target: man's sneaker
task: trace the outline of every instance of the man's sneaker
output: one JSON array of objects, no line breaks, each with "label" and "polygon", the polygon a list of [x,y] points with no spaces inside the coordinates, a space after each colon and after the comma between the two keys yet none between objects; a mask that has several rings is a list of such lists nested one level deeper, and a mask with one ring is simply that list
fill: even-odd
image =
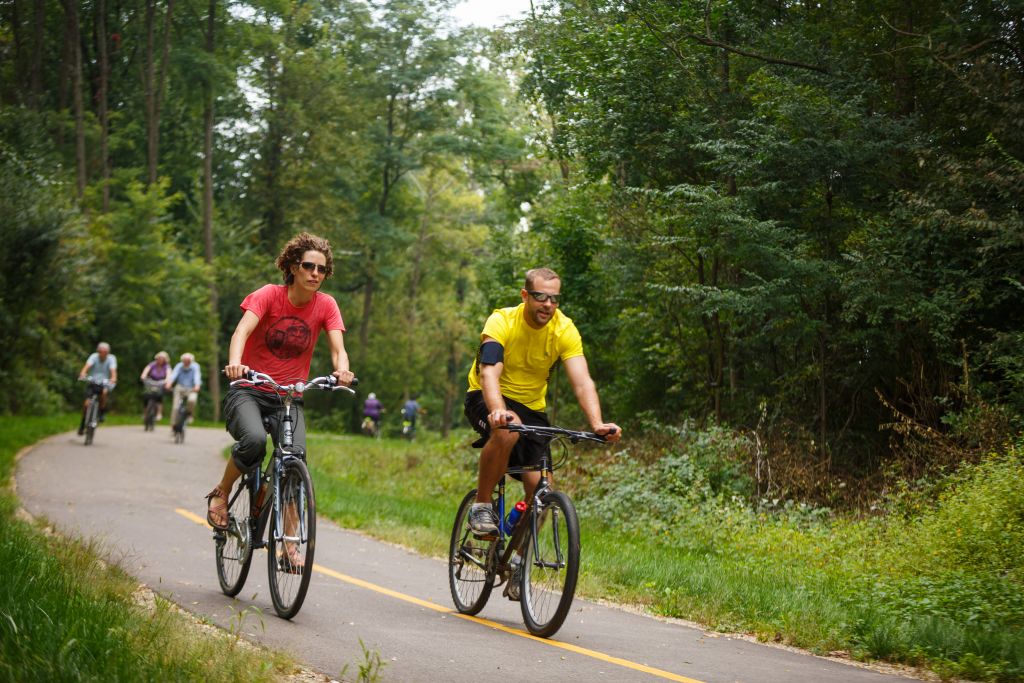
[{"label": "man's sneaker", "polygon": [[84,433],[85,428],[84,419],[80,424],[77,432],[79,436],[83,435]]},{"label": "man's sneaker", "polygon": [[510,601],[520,601],[521,567],[521,559],[517,553],[512,558],[511,562],[512,568],[504,593]]},{"label": "man's sneaker", "polygon": [[474,503],[471,507],[469,512],[468,519],[470,528],[473,533],[478,536],[496,535],[498,531],[497,524],[497,519],[491,504],[487,503]]}]

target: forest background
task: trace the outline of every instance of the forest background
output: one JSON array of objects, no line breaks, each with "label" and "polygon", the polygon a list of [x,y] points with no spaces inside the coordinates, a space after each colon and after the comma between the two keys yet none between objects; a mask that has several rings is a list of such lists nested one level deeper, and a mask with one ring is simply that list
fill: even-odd
[{"label": "forest background", "polygon": [[[75,372],[100,339],[111,342],[122,371],[121,407],[134,403],[132,380],[158,349],[194,353],[213,378],[247,292],[278,277],[271,260],[286,238],[303,229],[328,237],[336,247],[337,273],[324,287],[342,304],[353,368],[395,413],[406,395],[419,394],[435,430],[459,425],[465,376],[483,319],[493,307],[516,304],[524,270],[543,263],[563,273],[564,310],[580,327],[608,416],[631,428],[664,424],[727,425],[756,437],[759,494],[777,485],[789,495],[826,499],[842,484],[896,469],[911,476],[976,457],[1015,431],[1024,405],[1024,235],[1019,204],[1024,177],[1024,33],[1013,3],[879,2],[538,2],[524,19],[497,31],[456,27],[443,1],[202,3],[191,0],[0,1],[0,166],[3,260],[0,306],[0,412],[51,412],[76,404]],[[550,398],[556,418],[578,419],[557,371]],[[211,386],[202,409],[215,413],[220,387]],[[334,426],[353,426],[354,411],[334,416]]]},{"label": "forest background", "polygon": [[[288,237],[304,229],[331,239],[337,272],[323,286],[341,305],[353,371],[385,402],[393,426],[402,400],[415,393],[427,410],[423,426],[444,435],[463,424],[461,401],[482,322],[494,307],[516,304],[525,269],[544,264],[562,273],[563,309],[579,325],[605,413],[631,434],[624,450],[579,471],[581,509],[593,525],[665,529],[652,543],[701,563],[737,559],[734,586],[764,584],[764,606],[736,612],[737,595],[722,597],[722,613],[704,612],[711,590],[681,558],[664,586],[631,596],[664,612],[781,636],[789,642],[917,663],[986,680],[1020,680],[1024,673],[1024,499],[1020,428],[1024,405],[1024,28],[1020,1],[874,0],[864,2],[723,0],[534,1],[531,13],[500,30],[458,27],[447,1],[0,0],[0,414],[24,416],[75,410],[83,394],[75,375],[98,341],[110,342],[122,372],[114,410],[139,410],[134,379],[158,350],[194,353],[206,372],[202,415],[217,418],[226,345],[246,293],[279,277],[272,260]],[[828,612],[812,635],[799,635],[807,610],[779,614],[773,588],[789,581],[797,602],[814,593]],[[309,412],[322,432],[357,429],[359,406],[322,403]],[[565,379],[556,368],[548,401],[555,422],[583,426]],[[327,370],[327,355],[317,356],[312,371]]]}]

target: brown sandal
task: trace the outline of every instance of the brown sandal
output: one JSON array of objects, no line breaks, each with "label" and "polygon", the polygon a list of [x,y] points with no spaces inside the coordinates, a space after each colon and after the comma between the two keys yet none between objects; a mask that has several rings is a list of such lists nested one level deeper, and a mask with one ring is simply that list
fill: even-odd
[{"label": "brown sandal", "polygon": [[[225,531],[228,527],[228,512],[227,505],[229,496],[217,486],[206,496],[208,506],[207,521],[210,526],[216,530]],[[214,505],[211,500],[215,498],[219,498],[224,501],[222,504]],[[214,521],[213,514],[215,514],[224,521],[219,524]]]},{"label": "brown sandal", "polygon": [[281,569],[287,573],[294,574],[302,574],[305,565],[304,560],[298,549],[297,544],[285,541],[284,544],[284,551],[279,558],[279,562]]}]

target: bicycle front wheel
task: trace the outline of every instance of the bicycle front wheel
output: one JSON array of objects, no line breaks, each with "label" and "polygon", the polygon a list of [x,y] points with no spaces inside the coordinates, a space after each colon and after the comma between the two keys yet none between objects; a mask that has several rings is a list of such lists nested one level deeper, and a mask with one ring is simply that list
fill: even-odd
[{"label": "bicycle front wheel", "polygon": [[223,592],[230,597],[237,595],[243,587],[250,569],[254,546],[254,537],[253,522],[250,518],[251,500],[251,491],[249,485],[250,475],[239,479],[234,496],[230,500],[228,512],[228,527],[226,531],[215,533],[215,557],[218,579]]},{"label": "bicycle front wheel", "polygon": [[152,431],[154,427],[156,412],[157,412],[156,403],[153,399],[147,399],[144,414],[144,431]]},{"label": "bicycle front wheel", "polygon": [[316,524],[315,501],[311,478],[305,465],[301,460],[291,459],[283,467],[279,483],[280,487],[277,504],[272,512],[268,546],[268,560],[269,582],[272,601],[278,615],[287,619],[294,617],[300,609],[306,594],[313,568]]},{"label": "bicycle front wheel", "polygon": [[470,530],[468,522],[469,511],[476,498],[475,488],[465,496],[457,512],[451,536],[449,554],[449,580],[451,592],[455,606],[460,613],[474,615],[484,607],[488,600],[494,584],[494,557],[496,541],[492,540],[478,539]]},{"label": "bicycle front wheel", "polygon": [[536,636],[549,637],[561,627],[572,603],[578,575],[580,556],[580,543],[578,519],[572,502],[565,493],[552,491],[543,495],[539,508],[524,542],[520,594],[521,609],[527,629]]},{"label": "bicycle front wheel", "polygon": [[99,405],[99,401],[95,398],[91,400],[86,412],[84,433],[85,437],[84,444],[88,446],[92,444],[98,421]]}]

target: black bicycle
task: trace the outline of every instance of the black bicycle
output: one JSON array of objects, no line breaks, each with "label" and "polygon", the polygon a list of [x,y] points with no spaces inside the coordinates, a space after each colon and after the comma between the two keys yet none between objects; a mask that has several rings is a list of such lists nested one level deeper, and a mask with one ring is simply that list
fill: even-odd
[{"label": "black bicycle", "polygon": [[[477,493],[476,488],[466,494],[459,506],[452,532],[449,553],[449,582],[454,604],[460,613],[475,615],[484,607],[494,587],[505,583],[505,596],[520,602],[523,618],[528,631],[536,636],[549,637],[559,629],[568,613],[574,596],[580,561],[580,533],[576,511],[568,494],[551,489],[549,475],[566,462],[570,445],[581,441],[606,442],[606,437],[590,432],[512,423],[505,428],[546,444],[540,463],[536,466],[509,468],[506,474],[520,474],[526,471],[540,471],[541,477],[532,500],[518,506],[521,514],[514,523],[505,515],[505,476],[500,479],[496,489],[495,512],[499,522],[497,535],[479,538],[469,528],[468,515]],[[556,450],[556,458],[551,455],[553,446]]]},{"label": "black bicycle", "polygon": [[143,419],[145,431],[153,431],[155,428],[156,416],[160,411],[164,390],[164,381],[147,378],[143,380],[144,390],[143,396],[144,404],[144,412]]},{"label": "black bicycle", "polygon": [[98,380],[90,376],[80,380],[88,383],[87,390],[87,397],[85,403],[83,425],[84,445],[91,445],[100,420],[100,397],[105,389],[111,389],[116,385],[108,379]]},{"label": "black bicycle", "polygon": [[189,392],[181,392],[178,404],[173,408],[172,421],[172,430],[175,443],[178,444],[184,443],[185,439],[185,429],[189,415],[188,406],[188,402]]},{"label": "black bicycle", "polygon": [[[343,390],[356,394],[348,387],[337,384],[335,376],[319,377],[309,381],[280,385],[266,374],[252,371],[248,378],[234,381],[231,385],[268,386],[277,390],[281,402],[278,434],[272,434],[275,447],[265,470],[244,474],[238,481],[228,500],[228,521],[226,530],[214,530],[216,568],[221,588],[226,595],[235,596],[242,590],[249,571],[254,549],[267,548],[270,593],[275,610],[281,618],[290,619],[297,614],[304,600],[313,568],[316,532],[315,496],[304,449],[293,445],[293,402],[311,387],[327,391]],[[271,433],[271,420],[264,416],[264,426]]]}]

